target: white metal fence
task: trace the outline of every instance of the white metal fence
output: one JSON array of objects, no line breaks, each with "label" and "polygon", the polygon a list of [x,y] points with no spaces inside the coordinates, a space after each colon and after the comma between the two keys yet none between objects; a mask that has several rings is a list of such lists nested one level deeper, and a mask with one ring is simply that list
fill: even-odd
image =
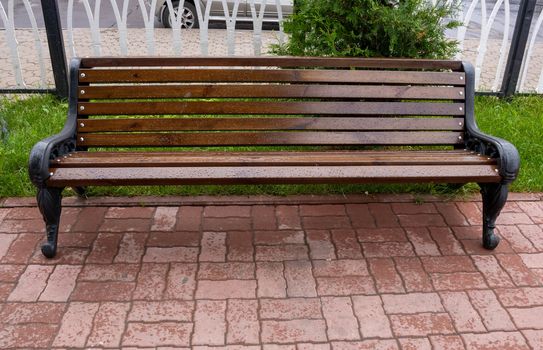
[{"label": "white metal fence", "polygon": [[[180,18],[173,19],[171,29],[159,28],[154,11],[165,2],[171,14],[174,4],[171,0],[58,0],[61,10],[66,48],[68,57],[80,56],[121,55],[245,55],[265,55],[270,44],[286,40],[281,24],[272,30],[263,30],[264,10],[274,6],[278,23],[282,22],[283,16],[281,4],[289,0],[236,0],[229,10],[227,0],[209,0],[205,6],[196,6],[200,29],[182,30]],[[0,89],[49,88],[53,82],[41,9],[40,0],[0,0]],[[467,0],[462,5],[457,17],[464,25],[448,35],[459,42],[459,53],[457,58],[471,61],[476,66],[476,86],[479,91],[496,91],[500,89],[519,3],[509,0]],[[543,11],[539,5],[535,14],[519,80],[518,91],[543,93]],[[253,24],[247,29],[240,29],[238,19],[239,2],[245,2]],[[212,23],[211,5],[222,4],[224,15],[222,27]],[[104,17],[109,17],[111,22],[104,24]]]}]

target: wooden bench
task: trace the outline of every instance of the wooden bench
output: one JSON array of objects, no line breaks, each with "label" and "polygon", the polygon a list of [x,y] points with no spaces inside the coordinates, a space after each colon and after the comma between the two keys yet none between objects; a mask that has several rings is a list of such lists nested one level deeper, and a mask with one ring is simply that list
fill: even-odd
[{"label": "wooden bench", "polygon": [[[519,156],[514,146],[503,140],[485,135],[478,130],[474,118],[474,70],[469,63],[454,61],[387,59],[262,57],[247,58],[86,58],[73,60],[70,67],[71,81],[68,118],[62,132],[37,143],[31,152],[29,166],[30,177],[38,189],[37,202],[46,224],[47,242],[41,247],[45,257],[53,257],[57,249],[57,238],[61,209],[61,193],[64,187],[73,187],[80,194],[90,185],[144,185],[306,183],[396,183],[401,182],[480,183],[483,201],[483,246],[489,249],[495,248],[500,240],[494,233],[495,221],[506,201],[509,183],[515,179],[519,169]],[[250,150],[224,151],[216,146],[251,146]]]}]

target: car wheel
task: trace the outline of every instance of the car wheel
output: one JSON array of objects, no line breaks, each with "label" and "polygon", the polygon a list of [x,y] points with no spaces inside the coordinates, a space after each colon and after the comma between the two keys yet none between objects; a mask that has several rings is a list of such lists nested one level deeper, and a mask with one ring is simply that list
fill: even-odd
[{"label": "car wheel", "polygon": [[[184,6],[182,10],[179,9],[179,1],[172,1],[172,5],[174,9],[174,16],[178,16],[181,10],[182,21],[181,22],[181,28],[191,29],[194,28],[194,29],[199,28],[199,25],[196,8],[191,2],[185,1]],[[172,28],[172,23],[168,6],[166,5],[162,14],[161,20],[165,28]]]}]

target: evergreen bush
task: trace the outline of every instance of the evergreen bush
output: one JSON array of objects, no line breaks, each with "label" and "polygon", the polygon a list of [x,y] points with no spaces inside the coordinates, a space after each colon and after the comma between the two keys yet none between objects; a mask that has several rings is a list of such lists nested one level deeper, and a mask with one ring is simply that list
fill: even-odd
[{"label": "evergreen bush", "polygon": [[457,5],[440,0],[433,6],[429,0],[401,0],[394,2],[387,0],[295,0],[295,14],[284,20],[284,31],[291,36],[286,43],[272,46],[271,52],[280,55],[309,56],[340,56],[432,58],[451,58],[457,50],[457,43],[446,38],[445,31],[459,26],[459,22],[447,19],[454,18]]}]

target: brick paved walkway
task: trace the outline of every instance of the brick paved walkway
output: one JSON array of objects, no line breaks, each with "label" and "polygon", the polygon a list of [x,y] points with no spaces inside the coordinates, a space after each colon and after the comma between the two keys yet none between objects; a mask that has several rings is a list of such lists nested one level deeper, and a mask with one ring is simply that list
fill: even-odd
[{"label": "brick paved walkway", "polygon": [[490,253],[480,248],[480,202],[429,201],[422,204],[409,203],[404,197],[383,197],[356,204],[296,204],[229,206],[133,207],[69,206],[64,209],[58,259],[46,261],[39,252],[42,224],[36,207],[0,208],[0,348],[61,348],[176,347],[244,349],[543,349],[543,203],[541,195],[513,195],[499,221],[499,233],[505,238],[495,252]]}]

